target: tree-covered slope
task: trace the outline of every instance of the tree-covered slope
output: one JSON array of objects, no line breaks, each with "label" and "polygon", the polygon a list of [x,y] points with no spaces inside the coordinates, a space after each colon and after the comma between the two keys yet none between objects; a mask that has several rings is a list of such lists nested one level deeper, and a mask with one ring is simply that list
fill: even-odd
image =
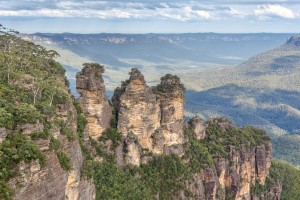
[{"label": "tree-covered slope", "polygon": [[270,182],[272,182],[279,179],[282,181],[283,185],[281,196],[281,200],[296,200],[300,199],[300,170],[289,164],[285,162],[276,159],[272,161],[272,166],[270,170]]},{"label": "tree-covered slope", "polygon": [[[75,191],[84,198],[90,199],[89,193],[81,194],[82,190],[89,189],[90,185],[87,181],[83,187],[80,177],[80,173],[82,162],[82,157],[76,134],[77,124],[77,115],[73,103],[73,98],[69,92],[68,86],[68,82],[65,76],[65,69],[58,63],[53,58],[58,55],[55,51],[48,51],[43,47],[22,39],[17,36],[17,32],[10,30],[0,26],[0,199],[40,199],[44,198],[49,199],[53,198],[58,199],[66,197],[71,198]],[[70,186],[68,182],[69,176],[76,176],[72,179],[77,185],[76,187]]]},{"label": "tree-covered slope", "polygon": [[200,92],[192,91],[187,91],[187,97],[186,110],[189,114],[196,113],[201,115],[206,118],[221,116],[225,116],[231,119],[236,124],[241,125],[253,125],[258,126],[264,129],[273,136],[293,133],[295,134],[299,133],[300,125],[299,126],[300,114],[300,93],[296,91],[279,90],[245,87],[232,84]]}]

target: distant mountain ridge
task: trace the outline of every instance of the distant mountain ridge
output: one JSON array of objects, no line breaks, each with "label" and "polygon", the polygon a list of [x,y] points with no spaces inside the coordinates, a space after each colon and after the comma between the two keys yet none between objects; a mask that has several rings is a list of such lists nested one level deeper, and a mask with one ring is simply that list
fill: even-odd
[{"label": "distant mountain ridge", "polygon": [[206,71],[200,72],[197,74],[186,74],[186,79],[190,79],[190,76],[196,76],[199,78],[189,87],[195,89],[199,88],[204,89],[214,88],[228,84],[236,84],[242,86],[261,88],[286,89],[289,90],[299,90],[299,83],[294,77],[299,77],[300,62],[299,58],[300,54],[300,46],[295,45],[298,37],[291,37],[286,43],[276,48],[254,56],[245,61],[236,67],[230,69],[224,68],[218,68]]},{"label": "distant mountain ridge", "polygon": [[291,44],[296,46],[300,46],[300,37],[298,36],[292,36],[287,42],[287,44]]},{"label": "distant mountain ridge", "polygon": [[[160,81],[156,78],[162,74],[175,72],[182,78],[186,76],[185,83],[191,89],[202,90],[197,86],[193,87],[189,74],[190,75],[198,74],[204,70],[223,67],[226,68],[236,66],[253,55],[276,47],[287,41],[293,34],[288,33],[278,34],[261,33],[255,34],[233,34],[199,33],[167,34],[118,34],[112,33],[90,34],[73,34],[69,33],[57,34],[38,33],[30,35],[23,35],[23,38],[45,46],[49,49],[53,49],[60,53],[61,57],[57,60],[69,69],[74,68],[78,71],[83,67],[79,63],[90,62],[98,62],[104,64],[107,70],[107,74],[104,78],[107,83],[107,88],[111,90],[118,86],[122,79],[123,74],[128,72],[132,66],[142,70],[146,75],[147,82],[154,85]],[[76,74],[71,70],[67,72],[69,78],[74,80]]]}]

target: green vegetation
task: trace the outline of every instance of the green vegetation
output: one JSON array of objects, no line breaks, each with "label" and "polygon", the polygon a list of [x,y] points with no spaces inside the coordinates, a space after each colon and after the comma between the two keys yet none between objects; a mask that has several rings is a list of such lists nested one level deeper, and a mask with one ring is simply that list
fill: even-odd
[{"label": "green vegetation", "polygon": [[[8,180],[17,175],[16,166],[23,161],[28,163],[35,160],[39,160],[40,165],[43,166],[45,162],[45,157],[34,141],[40,139],[50,139],[50,148],[56,152],[63,169],[68,170],[71,168],[70,159],[66,153],[61,150],[62,146],[50,133],[51,125],[49,121],[54,116],[55,110],[59,104],[69,103],[69,96],[67,88],[68,84],[64,76],[65,72],[64,68],[53,59],[59,55],[54,51],[48,51],[43,47],[22,39],[17,36],[17,32],[6,28],[0,25],[0,128],[5,127],[8,134],[6,139],[0,146],[0,199],[11,199],[13,192],[7,185]],[[30,135],[22,135],[20,128],[25,124],[29,126],[34,126],[38,124],[44,125],[44,130],[32,132]],[[60,131],[70,140],[75,138],[73,133],[63,124]]]},{"label": "green vegetation", "polygon": [[206,166],[214,167],[214,163],[213,158],[205,142],[197,140],[196,140],[194,132],[191,130],[186,128],[184,131],[187,139],[188,137],[188,142],[184,145],[186,145],[186,152],[184,156],[184,158],[189,160],[188,164],[192,172],[199,172]]},{"label": "green vegetation", "polygon": [[273,156],[277,159],[285,160],[294,165],[300,167],[300,135],[285,135],[275,139],[272,141],[273,145]]},{"label": "green vegetation", "polygon": [[58,158],[60,165],[62,168],[63,169],[66,171],[67,171],[71,170],[72,166],[71,159],[67,153],[62,150],[60,152],[59,150],[56,154]]},{"label": "green vegetation", "polygon": [[272,165],[270,169],[270,174],[266,181],[266,183],[264,186],[257,184],[256,184],[254,188],[253,186],[251,192],[255,194],[260,194],[265,191],[270,191],[271,187],[277,184],[277,181],[282,182],[282,188],[281,199],[284,200],[300,199],[300,170],[289,164],[285,162],[278,160],[274,159],[272,162]]},{"label": "green vegetation", "polygon": [[149,164],[143,165],[139,168],[137,167],[129,166],[122,168],[111,162],[98,163],[95,167],[95,174],[94,179],[96,187],[97,199],[143,199],[149,200],[154,199],[157,194],[159,195],[160,199],[168,199],[175,194],[184,188],[184,174],[186,170],[185,166],[179,158],[174,156],[163,156],[161,157],[155,157]]},{"label": "green vegetation", "polygon": [[[195,162],[194,166],[203,166],[203,164],[213,166],[213,158],[229,158],[229,146],[235,146],[236,148],[240,148],[244,147],[248,148],[263,144],[263,142],[270,140],[265,131],[257,128],[248,126],[240,128],[232,126],[228,120],[224,118],[217,118],[208,122],[208,126],[206,130],[206,138],[200,141],[196,140],[193,131],[186,129],[185,130],[186,137],[190,140],[186,144],[187,148],[186,155],[191,160],[191,164]],[[220,124],[224,123],[229,126],[224,130],[220,127],[219,122]],[[194,160],[196,158],[199,160]]]},{"label": "green vegetation", "polygon": [[295,167],[285,162],[278,160],[273,160],[271,169],[270,170],[270,177],[276,180],[277,179],[282,180],[283,188],[282,187],[283,190],[281,194],[281,199],[283,200],[300,199],[300,170],[295,168]]},{"label": "green vegetation", "polygon": [[70,142],[71,141],[72,141],[76,138],[75,135],[72,130],[67,127],[64,123],[61,123],[60,128],[61,126],[60,132],[61,134],[66,136]]},{"label": "green vegetation", "polygon": [[49,148],[53,151],[55,152],[60,164],[61,168],[67,171],[71,170],[72,166],[71,159],[67,153],[62,149],[62,145],[59,140],[51,136],[50,141],[50,143]]},{"label": "green vegetation", "polygon": [[13,124],[13,115],[4,109],[2,108],[0,108],[0,127],[11,128]]},{"label": "green vegetation", "polygon": [[98,163],[95,167],[95,174],[94,179],[96,187],[96,199],[100,200],[103,199],[116,199],[120,200],[135,199],[141,199],[150,200],[154,199],[153,193],[143,180],[137,176],[137,169],[129,167],[125,168],[121,168],[117,166],[117,165],[113,163],[106,162],[104,163]]},{"label": "green vegetation", "polygon": [[[116,164],[114,158],[106,152],[105,147],[95,140],[91,140],[91,144],[96,150],[98,155],[105,159],[101,162],[90,162],[87,164],[90,170],[93,169],[93,172],[89,171],[87,176],[92,177],[93,175],[96,187],[97,199],[154,199],[158,197],[161,199],[169,199],[177,195],[182,191],[188,197],[193,198],[192,194],[185,189],[185,182],[191,180],[194,173],[201,173],[202,170],[207,167],[215,168],[215,166],[213,158],[222,157],[228,157],[229,150],[226,146],[231,145],[237,145],[237,148],[248,147],[261,144],[264,140],[269,140],[264,131],[251,127],[237,128],[229,126],[225,131],[221,129],[218,123],[229,123],[228,120],[221,118],[213,121],[209,122],[208,126],[206,139],[200,141],[195,139],[195,135],[193,131],[189,129],[185,129],[185,135],[188,141],[185,145],[186,153],[182,158],[175,156],[154,156],[152,160],[147,164],[143,164],[139,167],[129,166],[121,167]],[[112,140],[114,145],[119,143],[120,136],[115,129],[111,128],[100,137],[100,141]],[[232,141],[226,141],[229,137],[233,137]],[[243,145],[244,142],[248,145]]]},{"label": "green vegetation", "polygon": [[102,134],[100,138],[99,137],[99,141],[104,141],[111,140],[113,144],[113,149],[115,149],[119,144],[121,140],[121,133],[118,132],[116,128],[110,128],[108,129],[103,133]]},{"label": "green vegetation", "polygon": [[8,128],[13,128],[20,124],[24,124],[26,123],[33,124],[39,121],[43,123],[46,116],[53,114],[56,105],[64,103],[67,101],[68,93],[65,89],[66,83],[64,76],[65,71],[61,65],[54,61],[54,58],[59,55],[53,51],[48,51],[43,47],[17,37],[17,33],[0,26],[0,108],[0,126]]},{"label": "green vegetation", "polygon": [[45,163],[45,157],[42,153],[37,145],[28,137],[17,132],[9,134],[4,142],[0,146],[0,189],[0,199],[11,199],[12,191],[6,184],[9,179],[17,175],[17,171],[15,169],[16,165],[22,161],[29,162],[35,160],[39,160],[40,165],[43,166]]}]

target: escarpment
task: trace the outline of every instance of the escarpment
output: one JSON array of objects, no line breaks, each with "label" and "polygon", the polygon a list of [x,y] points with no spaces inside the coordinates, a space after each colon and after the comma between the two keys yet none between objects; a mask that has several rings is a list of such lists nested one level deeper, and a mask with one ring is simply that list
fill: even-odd
[{"label": "escarpment", "polygon": [[[53,118],[47,121],[47,127],[43,127],[39,130],[31,129],[30,126],[34,127],[37,125],[26,125],[28,126],[26,134],[36,137],[35,142],[45,156],[45,163],[42,164],[36,160],[30,163],[25,162],[21,162],[16,166],[15,173],[18,175],[9,180],[8,184],[14,191],[13,199],[19,200],[30,199],[50,199],[66,199],[73,200],[80,199],[84,200],[89,199],[95,199],[95,188],[92,181],[83,177],[81,172],[83,165],[83,158],[81,148],[76,137],[77,125],[77,115],[70,96],[68,97],[70,99],[66,102],[62,104],[58,104]],[[42,136],[40,136],[46,132],[50,137]]]},{"label": "escarpment", "polygon": [[[45,48],[27,41],[22,40],[9,32],[5,34],[1,30],[0,39],[1,62],[0,69],[0,164],[0,199],[12,199],[19,200],[30,199],[41,200],[66,199],[75,200],[82,199],[86,200],[95,199],[95,187],[92,180],[88,180],[82,172],[84,164],[84,158],[77,132],[78,124],[78,116],[74,104],[74,97],[70,94],[65,74],[64,68],[58,63],[54,59],[57,53],[53,51],[47,51]],[[4,46],[7,43],[11,44],[9,50]],[[9,58],[10,63],[8,66],[6,58]]]}]

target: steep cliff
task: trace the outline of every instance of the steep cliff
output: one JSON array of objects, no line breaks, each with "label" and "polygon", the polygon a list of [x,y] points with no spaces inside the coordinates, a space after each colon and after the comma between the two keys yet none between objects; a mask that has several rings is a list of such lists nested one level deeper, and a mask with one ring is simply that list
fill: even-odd
[{"label": "steep cliff", "polygon": [[[125,163],[130,164],[139,165],[147,160],[142,158],[145,151],[155,154],[172,154],[183,155],[183,149],[182,145],[184,142],[183,130],[184,104],[184,89],[177,76],[167,75],[161,79],[161,83],[157,87],[149,88],[145,82],[144,77],[139,70],[134,67],[130,73],[130,80],[125,81],[120,88],[116,88],[113,98],[113,102],[117,115],[117,128],[124,138],[123,147],[127,149],[125,156]],[[130,137],[136,137],[137,143],[128,138]]]},{"label": "steep cliff", "polygon": [[53,58],[58,54],[53,51],[47,51],[45,48],[23,40],[19,38],[10,32],[6,32],[1,29],[0,38],[0,48],[1,52],[0,59],[0,169],[0,199],[44,199],[95,199],[95,188],[93,182],[82,176],[83,158],[81,148],[78,141],[77,134],[77,113],[73,104],[74,102],[73,96],[69,92],[68,83],[65,77],[65,70]]},{"label": "steep cliff", "polygon": [[78,92],[81,96],[77,99],[86,117],[87,121],[86,127],[86,131],[91,138],[96,139],[100,137],[103,131],[110,127],[110,122],[112,115],[112,109],[108,101],[106,94],[104,82],[102,76],[104,72],[104,67],[96,63],[85,63],[84,67],[80,73],[76,76],[76,88]]},{"label": "steep cliff", "polygon": [[[265,185],[271,165],[271,155],[272,147],[271,143],[264,133],[260,130],[252,127],[239,128],[232,126],[230,122],[221,118],[212,120],[205,123],[205,129],[206,135],[205,139],[197,140],[197,133],[193,131],[196,127],[203,126],[203,122],[198,120],[192,119],[188,129],[185,130],[188,134],[190,148],[187,152],[189,163],[193,158],[193,154],[198,153],[193,151],[201,150],[200,146],[204,147],[202,150],[206,147],[212,159],[208,166],[205,166],[202,171],[193,174],[192,179],[188,181],[187,188],[195,195],[194,197],[201,199],[221,199],[230,198],[238,200],[255,198],[255,194],[250,190],[257,185]],[[269,199],[280,199],[280,183],[272,185],[274,191],[269,192],[275,197]],[[189,199],[182,194],[180,199]]]}]

